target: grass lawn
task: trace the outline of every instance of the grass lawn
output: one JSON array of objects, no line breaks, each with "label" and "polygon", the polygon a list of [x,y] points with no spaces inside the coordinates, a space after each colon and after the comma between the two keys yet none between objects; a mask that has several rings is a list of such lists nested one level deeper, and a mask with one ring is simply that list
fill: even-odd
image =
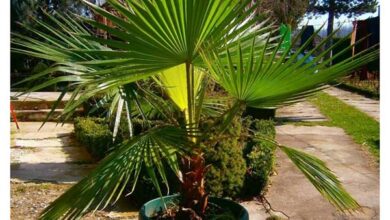
[{"label": "grass lawn", "polygon": [[336,126],[344,129],[346,133],[350,135],[354,139],[356,143],[360,144],[367,148],[376,158],[379,162],[380,154],[380,148],[379,123],[374,119],[370,117],[366,114],[351,106],[346,104],[340,100],[323,92],[320,92],[313,97],[308,100],[318,107],[322,114],[326,116],[330,120],[327,122],[321,122],[321,125]]}]

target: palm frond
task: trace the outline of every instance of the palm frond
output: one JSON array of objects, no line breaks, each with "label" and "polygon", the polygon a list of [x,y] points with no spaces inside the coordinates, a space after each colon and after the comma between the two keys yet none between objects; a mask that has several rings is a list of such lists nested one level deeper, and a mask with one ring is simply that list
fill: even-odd
[{"label": "palm frond", "polygon": [[[186,78],[186,73],[185,64],[182,64],[175,67],[162,71],[155,79],[160,85],[167,93],[170,99],[178,106],[181,111],[183,111],[187,108],[188,104],[187,90],[188,88]],[[194,92],[196,97],[200,89],[204,73],[201,69],[195,68],[194,73]]]},{"label": "palm frond", "polygon": [[283,146],[279,146],[282,150],[291,160],[297,167],[308,179],[314,186],[329,202],[342,211],[347,211],[354,210],[359,208],[359,204],[353,199],[343,187],[340,182],[330,169],[326,165],[323,161],[313,156],[295,149]]},{"label": "palm frond", "polygon": [[[248,28],[256,24],[256,19],[247,19],[255,11],[255,7],[245,9],[250,0],[240,1],[226,1],[222,0],[212,1],[195,0],[190,2],[185,0],[171,0],[152,2],[127,1],[123,3],[116,0],[107,1],[116,10],[114,14],[85,1],[97,14],[111,21],[115,26],[106,25],[86,18],[57,13],[55,15],[45,14],[50,22],[36,20],[37,28],[25,27],[37,36],[31,37],[13,34],[12,41],[12,52],[28,55],[54,62],[52,67],[23,81],[24,82],[45,76],[50,73],[59,72],[65,73],[65,76],[60,76],[29,89],[25,92],[35,91],[60,82],[68,82],[76,88],[74,93],[76,98],[69,102],[63,112],[68,117],[84,102],[95,95],[107,93],[111,90],[132,82],[150,77],[170,68],[199,60],[199,49],[208,45],[220,49],[224,42],[220,36],[225,36],[231,43],[243,36],[247,39]],[[105,39],[97,37],[81,24],[85,22],[97,28],[104,30],[116,39]],[[200,14],[194,11],[203,11]]]},{"label": "palm frond", "polygon": [[94,171],[71,188],[52,203],[43,211],[40,217],[42,219],[75,219],[80,217],[91,209],[105,208],[109,203],[116,202],[124,190],[127,183],[131,183],[133,190],[142,167],[144,166],[153,180],[157,189],[160,189],[154,167],[158,167],[157,172],[163,181],[166,180],[163,164],[163,159],[177,175],[179,171],[177,155],[188,154],[188,147],[192,145],[188,140],[186,131],[170,126],[155,128],[122,144],[119,148],[105,158]]},{"label": "palm frond", "polygon": [[[252,107],[275,107],[279,105],[295,102],[311,94],[334,79],[345,75],[359,67],[378,58],[379,50],[367,50],[356,56],[346,59],[342,62],[331,66],[327,66],[330,62],[345,53],[349,47],[328,59],[326,57],[328,50],[322,52],[309,62],[308,57],[321,50],[322,45],[329,41],[329,37],[325,39],[316,47],[305,55],[302,59],[298,60],[298,54],[304,51],[305,45],[298,49],[296,53],[291,52],[291,48],[283,52],[279,51],[283,39],[279,40],[277,45],[269,43],[270,37],[266,41],[261,48],[257,49],[255,46],[256,37],[253,37],[251,50],[243,50],[240,42],[236,43],[236,48],[234,54],[229,46],[226,46],[226,56],[221,57],[217,51],[203,51],[202,56],[214,79],[226,89],[230,95]],[[331,47],[332,49],[338,45],[336,44]],[[271,49],[272,53],[267,52]]]}]

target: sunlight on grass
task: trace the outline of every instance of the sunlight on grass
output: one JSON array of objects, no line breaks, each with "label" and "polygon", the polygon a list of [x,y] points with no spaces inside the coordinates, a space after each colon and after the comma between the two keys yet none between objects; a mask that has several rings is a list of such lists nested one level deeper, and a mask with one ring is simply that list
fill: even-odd
[{"label": "sunlight on grass", "polygon": [[331,126],[336,126],[344,129],[346,133],[350,135],[354,139],[356,143],[360,144],[367,148],[375,157],[379,162],[380,154],[379,122],[370,117],[366,114],[351,106],[346,104],[340,100],[323,92],[320,92],[313,97],[308,100],[316,105],[319,109],[330,121],[325,124],[329,124]]}]

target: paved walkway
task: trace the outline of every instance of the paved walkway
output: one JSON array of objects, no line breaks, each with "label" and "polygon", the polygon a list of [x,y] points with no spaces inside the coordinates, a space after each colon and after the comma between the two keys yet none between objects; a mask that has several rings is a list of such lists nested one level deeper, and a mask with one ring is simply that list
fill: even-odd
[{"label": "paved walkway", "polygon": [[[355,143],[340,127],[280,125],[276,127],[276,139],[281,144],[299,149],[315,156],[326,162],[327,166],[337,175],[345,188],[358,202],[362,207],[360,212],[352,214],[343,214],[337,211],[315,188],[287,157],[283,152],[277,151],[276,170],[277,175],[271,176],[271,185],[266,195],[267,199],[273,210],[278,211],[290,219],[319,219],[323,220],[344,219],[360,219],[379,219],[380,204],[379,199],[379,169],[375,159],[359,145]],[[316,107],[305,101],[277,110],[277,119],[284,121],[320,121],[325,119]],[[336,97],[366,113],[379,121],[379,102],[332,87],[324,91]]]},{"label": "paved walkway", "polygon": [[372,117],[376,120],[379,121],[380,117],[380,106],[379,100],[375,100],[368,98],[365,97],[358,94],[347,91],[335,87],[331,87],[323,91],[325,91],[328,94],[336,97],[349,105],[353,106]]},{"label": "paved walkway", "polygon": [[16,181],[46,181],[62,183],[75,183],[91,171],[95,165],[90,155],[86,152],[85,148],[79,145],[73,136],[73,124],[67,123],[63,126],[53,122],[47,122],[43,128],[38,133],[38,128],[41,126],[42,122],[19,122],[20,130],[17,130],[14,123],[11,123],[11,180]]},{"label": "paved walkway", "polygon": [[[56,101],[60,95],[62,93],[60,92],[30,92],[32,93],[25,94],[18,97],[16,101],[22,101],[27,102],[25,101],[45,102]],[[63,98],[65,101],[70,99],[71,95],[71,93],[66,93]],[[21,94],[17,92],[11,92],[11,97],[13,97],[19,94]]]},{"label": "paved walkway", "polygon": [[276,169],[277,175],[271,177],[271,186],[266,196],[273,209],[282,211],[292,219],[319,219],[323,220],[332,219],[379,219],[379,171],[374,159],[350,138],[342,129],[333,127],[315,126],[311,127],[305,126],[281,125],[283,126],[277,126],[277,141],[284,145],[294,147],[316,156],[325,162],[328,166],[339,178],[348,192],[355,198],[362,207],[364,213],[360,213],[353,215],[344,215],[340,213],[331,205],[327,202],[307,179],[283,153],[279,151],[277,154],[277,164]]},{"label": "paved walkway", "polygon": [[[15,124],[11,122],[11,186],[12,190],[11,203],[12,219],[36,219],[41,211],[52,201],[65,192],[69,187],[77,182],[93,170],[96,165],[84,147],[80,146],[73,136],[73,123],[66,123],[62,126],[52,122],[47,122],[43,128],[38,132],[41,122],[19,122],[20,130],[17,130]],[[90,213],[82,218],[86,220],[103,219],[138,219],[138,210],[134,208],[135,205],[123,198],[114,206],[94,213]]]},{"label": "paved walkway", "polygon": [[276,110],[276,120],[279,121],[301,122],[307,122],[312,121],[310,122],[321,121],[326,121],[327,119],[326,117],[322,115],[320,111],[312,104],[307,101],[302,101],[304,102],[295,103],[295,104],[283,107]]}]

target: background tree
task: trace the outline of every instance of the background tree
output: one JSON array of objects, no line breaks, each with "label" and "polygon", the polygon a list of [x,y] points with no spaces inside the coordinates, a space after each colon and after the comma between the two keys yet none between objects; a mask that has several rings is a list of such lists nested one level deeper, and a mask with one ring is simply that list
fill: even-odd
[{"label": "background tree", "polygon": [[293,29],[295,29],[305,14],[308,8],[309,4],[309,0],[260,0],[258,11],[265,17],[269,17],[274,20],[279,24],[283,23],[289,25]]},{"label": "background tree", "polygon": [[[322,15],[324,14],[328,14],[327,35],[333,32],[334,20],[335,18],[339,18],[342,15],[346,15],[349,17],[358,16],[370,12],[375,12],[378,4],[378,0],[310,0],[308,11],[314,14],[318,14]],[[327,47],[329,47],[332,41],[328,41]]]},{"label": "background tree", "polygon": [[[36,28],[37,24],[34,20],[44,20],[44,12],[51,14],[57,11],[70,12],[72,13],[89,17],[91,14],[90,10],[80,1],[76,0],[11,0],[11,32],[31,36],[32,32],[22,26],[27,26],[32,28]],[[25,76],[35,71],[33,70],[39,71],[40,68],[44,66],[42,59],[34,58],[18,54],[11,54],[11,82],[14,83]],[[92,3],[98,0],[91,0]]]}]

